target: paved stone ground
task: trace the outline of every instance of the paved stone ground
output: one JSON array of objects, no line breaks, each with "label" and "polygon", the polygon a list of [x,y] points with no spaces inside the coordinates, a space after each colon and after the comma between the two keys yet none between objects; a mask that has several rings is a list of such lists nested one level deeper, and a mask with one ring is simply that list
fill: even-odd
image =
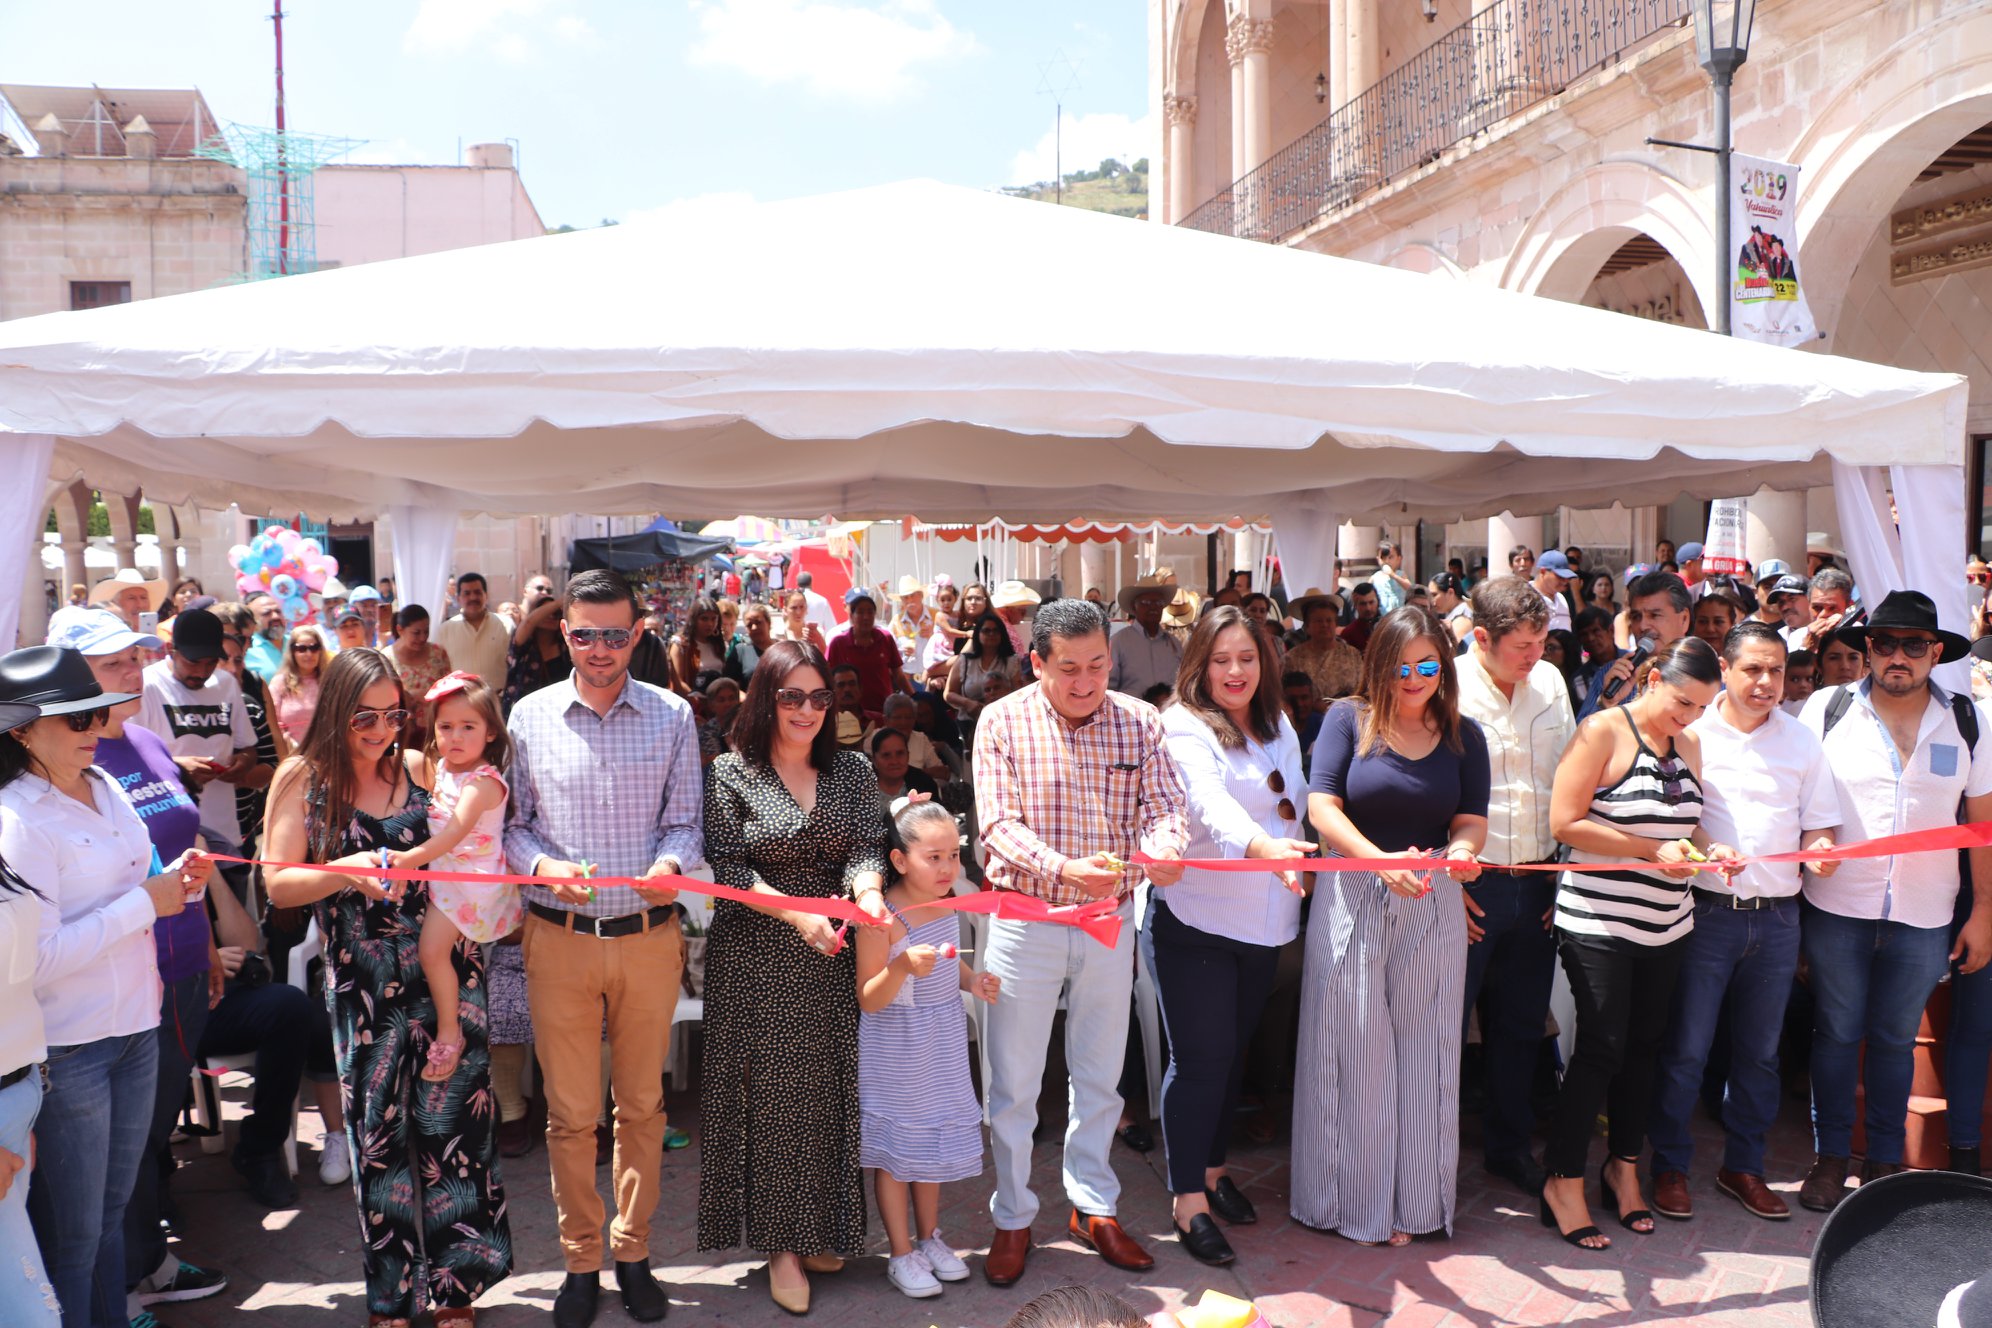
[{"label": "paved stone ground", "polygon": [[[871,1328],[996,1328],[1033,1293],[1068,1282],[1090,1282],[1115,1291],[1144,1313],[1192,1302],[1209,1286],[1256,1300],[1276,1328],[1484,1328],[1571,1323],[1603,1326],[1667,1323],[1682,1328],[1776,1328],[1807,1325],[1806,1258],[1822,1218],[1796,1207],[1795,1190],[1810,1153],[1799,1104],[1789,1101],[1768,1162],[1771,1179],[1794,1207],[1792,1220],[1774,1224],[1750,1217],[1700,1175],[1694,1189],[1700,1216],[1641,1238],[1604,1221],[1616,1244],[1603,1254],[1573,1250],[1539,1227],[1532,1202],[1471,1166],[1462,1178],[1459,1221],[1452,1239],[1419,1241],[1401,1250],[1364,1248],[1286,1219],[1287,1144],[1234,1150],[1234,1172],[1262,1215],[1260,1225],[1230,1231],[1241,1258],[1230,1269],[1210,1269],[1191,1260],[1175,1243],[1158,1151],[1145,1159],[1116,1145],[1116,1163],[1125,1185],[1121,1218],[1156,1254],[1155,1270],[1132,1280],[1062,1236],[1058,1147],[1039,1146],[1035,1183],[1047,1203],[1037,1228],[1040,1240],[1022,1284],[999,1291],[975,1276],[936,1300],[909,1302],[883,1280],[883,1236],[873,1218],[874,1253],[836,1276],[815,1278],[814,1324]],[[224,1155],[203,1156],[189,1143],[174,1188],[186,1221],[185,1254],[226,1268],[233,1281],[226,1294],[202,1303],[157,1307],[167,1328],[343,1328],[364,1323],[352,1194],[317,1184],[315,1152],[305,1152],[299,1209],[267,1214],[242,1194]],[[769,1300],[761,1260],[699,1254],[692,1230],[699,1155],[695,1144],[668,1156],[652,1257],[674,1300],[669,1322],[750,1326],[791,1323]],[[505,1164],[518,1269],[480,1305],[480,1321],[500,1327],[544,1324],[561,1274],[544,1151]],[[986,1188],[972,1183],[949,1188],[942,1229],[956,1247],[987,1247]],[[629,1323],[606,1284],[599,1325]],[[693,1101],[674,1098],[675,1120],[696,1133]],[[244,1090],[233,1078],[226,1092],[230,1118],[242,1114]],[[309,1112],[299,1118],[306,1145],[316,1147],[318,1118]],[[1701,1126],[1703,1157],[1719,1152],[1712,1126]]]}]

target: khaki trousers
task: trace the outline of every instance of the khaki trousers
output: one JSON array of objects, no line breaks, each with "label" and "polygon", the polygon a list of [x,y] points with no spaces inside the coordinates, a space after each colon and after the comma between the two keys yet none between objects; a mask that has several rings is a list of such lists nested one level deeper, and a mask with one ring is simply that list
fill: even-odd
[{"label": "khaki trousers", "polygon": [[658,1204],[664,1132],[663,1074],[684,962],[684,941],[677,919],[639,934],[600,940],[529,914],[523,941],[530,1010],[548,1107],[547,1147],[566,1270],[584,1273],[602,1270],[604,1205],[595,1182],[595,1130],[601,1110],[601,1043],[605,1015],[614,1097],[614,1154],[610,1172],[617,1205],[608,1240],[615,1262],[647,1261],[650,1221]]}]

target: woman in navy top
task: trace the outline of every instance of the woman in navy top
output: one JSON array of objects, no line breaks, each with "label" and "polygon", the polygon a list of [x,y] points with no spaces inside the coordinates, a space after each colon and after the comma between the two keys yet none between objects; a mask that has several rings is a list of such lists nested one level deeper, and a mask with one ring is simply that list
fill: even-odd
[{"label": "woman in navy top", "polygon": [[1487,826],[1489,762],[1480,726],[1458,714],[1452,643],[1439,619],[1423,608],[1406,605],[1383,619],[1367,647],[1359,696],[1330,709],[1312,754],[1309,816],[1330,854],[1354,858],[1444,856],[1459,864],[1445,871],[1348,871],[1326,876],[1311,916],[1302,988],[1302,1021],[1292,1159],[1294,1218],[1364,1243],[1402,1245],[1416,1234],[1451,1228],[1455,1206],[1459,1067],[1466,943],[1460,884],[1476,877]]}]

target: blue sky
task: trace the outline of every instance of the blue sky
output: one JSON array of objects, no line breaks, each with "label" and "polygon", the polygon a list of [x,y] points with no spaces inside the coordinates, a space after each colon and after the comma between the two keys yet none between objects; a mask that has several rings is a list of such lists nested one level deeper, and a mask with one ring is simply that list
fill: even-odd
[{"label": "blue sky", "polygon": [[[1146,116],[1146,7],[1138,0],[287,0],[284,29],[290,127],[369,140],[352,161],[454,162],[460,142],[519,139],[523,177],[547,224],[590,224],[720,194],[775,199],[920,176],[987,188],[1051,176],[1052,98],[1037,93],[1041,66],[1062,50],[1082,85],[1066,101],[1066,169],[1095,165],[1101,156],[1150,153],[1155,135]],[[72,5],[0,0],[6,35],[0,82],[146,87],[199,86],[220,119],[266,125],[272,120],[270,0],[95,0],[83,25]]]}]

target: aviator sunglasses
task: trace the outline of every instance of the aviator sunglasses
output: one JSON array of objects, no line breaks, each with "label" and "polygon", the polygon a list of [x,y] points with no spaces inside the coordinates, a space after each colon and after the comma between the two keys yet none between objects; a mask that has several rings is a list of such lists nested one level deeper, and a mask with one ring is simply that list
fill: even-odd
[{"label": "aviator sunglasses", "polygon": [[798,710],[806,704],[812,709],[819,712],[827,711],[834,704],[834,693],[828,689],[820,689],[808,692],[795,688],[780,688],[775,693],[776,704],[783,710]]},{"label": "aviator sunglasses", "polygon": [[1414,666],[1409,664],[1399,664],[1399,679],[1408,679],[1412,676],[1414,669],[1419,676],[1428,679],[1440,676],[1442,665],[1441,660],[1434,659],[1420,662]]},{"label": "aviator sunglasses", "polygon": [[382,710],[361,708],[355,710],[349,720],[350,727],[356,731],[365,732],[374,729],[378,724],[385,723],[389,729],[398,730],[402,728],[409,717],[407,709],[397,708]]},{"label": "aviator sunglasses", "polygon": [[566,631],[571,645],[586,649],[599,643],[605,648],[611,650],[621,650],[629,645],[634,635],[633,629],[621,628],[578,628],[569,626]]}]

